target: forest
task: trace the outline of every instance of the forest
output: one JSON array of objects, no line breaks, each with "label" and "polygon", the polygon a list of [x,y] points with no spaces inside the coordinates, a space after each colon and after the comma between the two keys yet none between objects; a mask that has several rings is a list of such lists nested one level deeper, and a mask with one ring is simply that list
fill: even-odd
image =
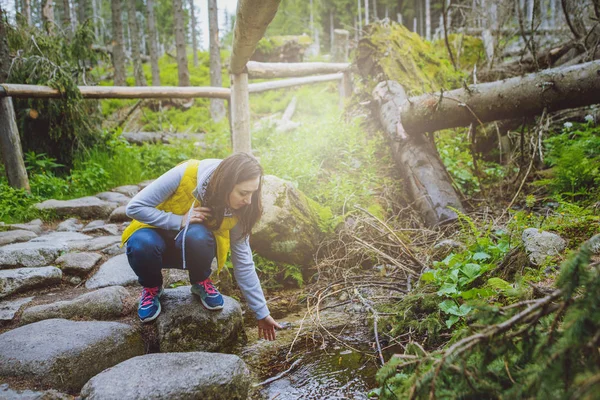
[{"label": "forest", "polygon": [[[0,0],[0,398],[89,399],[185,398],[230,399],[596,399],[600,391],[600,139],[600,0],[189,0]],[[194,283],[181,268],[162,269],[161,316],[153,322],[140,321],[140,286],[121,236],[134,222],[128,209],[162,175],[189,160],[222,159],[240,152],[251,153],[261,165],[262,216],[249,236],[253,262],[272,319],[278,322],[275,341],[264,340],[232,253],[222,269],[214,263],[211,277],[225,300],[220,313],[204,309],[193,294]]]}]

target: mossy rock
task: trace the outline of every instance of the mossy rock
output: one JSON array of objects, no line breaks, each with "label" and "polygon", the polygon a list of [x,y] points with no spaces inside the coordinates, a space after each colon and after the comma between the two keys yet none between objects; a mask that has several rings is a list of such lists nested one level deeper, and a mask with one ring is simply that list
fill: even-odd
[{"label": "mossy rock", "polygon": [[369,26],[363,38],[359,43],[356,55],[356,62],[359,72],[363,78],[364,87],[363,92],[370,94],[378,82],[390,80],[396,81],[402,85],[409,95],[416,95],[441,89],[450,89],[458,87],[466,75],[460,71],[456,71],[447,56],[440,47],[444,43],[434,44],[426,41],[417,34],[409,31],[406,27],[395,23],[374,23]]},{"label": "mossy rock", "polygon": [[323,212],[314,202],[310,202],[304,194],[296,189],[290,183],[271,175],[266,175],[264,179],[262,191],[263,195],[262,200],[264,208],[264,213],[259,223],[255,226],[251,240],[252,249],[267,259],[285,263],[305,266],[310,265],[316,252],[323,233],[320,227],[320,216]]}]

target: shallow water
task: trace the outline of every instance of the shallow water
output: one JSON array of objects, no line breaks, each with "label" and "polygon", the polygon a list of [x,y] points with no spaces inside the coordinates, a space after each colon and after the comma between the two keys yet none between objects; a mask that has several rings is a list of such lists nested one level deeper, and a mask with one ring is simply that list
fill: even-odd
[{"label": "shallow water", "polygon": [[282,378],[266,386],[260,393],[264,398],[281,400],[304,399],[367,399],[367,393],[377,385],[374,378],[377,368],[374,358],[345,348],[326,351],[322,350],[315,350],[305,353],[297,367]]}]

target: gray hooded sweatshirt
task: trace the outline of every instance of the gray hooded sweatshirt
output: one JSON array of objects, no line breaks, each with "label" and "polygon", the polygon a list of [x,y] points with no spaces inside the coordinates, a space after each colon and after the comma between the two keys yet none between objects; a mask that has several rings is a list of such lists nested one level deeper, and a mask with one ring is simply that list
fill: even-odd
[{"label": "gray hooded sweatshirt", "polygon": [[[172,196],[178,188],[187,166],[187,162],[173,168],[161,176],[134,197],[127,206],[125,214],[134,219],[161,229],[176,231],[180,231],[183,219],[187,217],[159,210],[155,208]],[[237,224],[230,232],[231,250],[231,259],[234,269],[234,275],[241,291],[247,302],[249,307],[256,315],[256,319],[262,319],[268,316],[269,312],[263,292],[256,272],[248,237],[243,237],[241,224]],[[197,199],[202,200],[205,194],[206,188],[212,174],[221,161],[217,159],[206,159],[199,162],[197,176],[198,180],[194,195]]]}]

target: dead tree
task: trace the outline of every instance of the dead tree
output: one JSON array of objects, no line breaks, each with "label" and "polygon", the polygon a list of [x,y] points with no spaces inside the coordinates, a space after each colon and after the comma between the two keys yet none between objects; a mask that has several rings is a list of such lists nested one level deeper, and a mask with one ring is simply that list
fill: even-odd
[{"label": "dead tree", "polygon": [[151,67],[152,75],[152,86],[160,86],[160,73],[158,63],[158,45],[156,25],[156,21],[154,11],[154,0],[147,0],[146,6],[147,16],[147,20],[149,40],[149,50]]},{"label": "dead tree", "polygon": [[126,86],[125,58],[125,53],[123,47],[123,29],[121,17],[122,5],[122,0],[111,0],[112,24],[113,33],[112,38],[112,57],[114,69],[114,86]]},{"label": "dead tree", "polygon": [[128,7],[128,20],[131,38],[132,54],[133,68],[135,83],[136,86],[146,86],[147,82],[143,72],[140,47],[140,38],[137,20],[136,4],[134,0],[126,0]]}]

